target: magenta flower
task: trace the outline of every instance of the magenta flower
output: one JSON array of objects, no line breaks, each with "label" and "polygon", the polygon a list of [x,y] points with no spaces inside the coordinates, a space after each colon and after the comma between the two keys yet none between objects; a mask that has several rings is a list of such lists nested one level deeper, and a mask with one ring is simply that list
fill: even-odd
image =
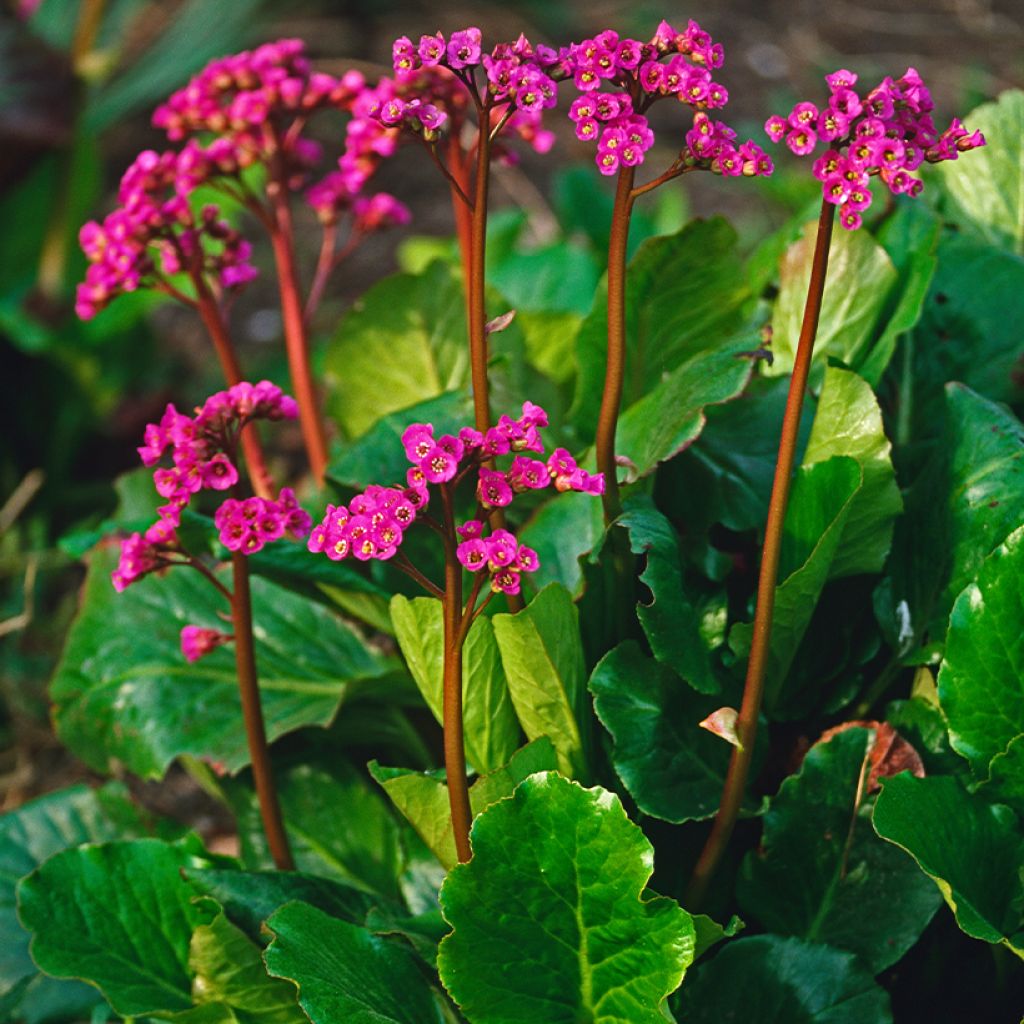
[{"label": "magenta flower", "polygon": [[776,114],[768,119],[764,129],[774,143],[784,139],[793,153],[804,157],[814,153],[820,140],[826,141],[830,148],[813,163],[813,175],[821,181],[824,200],[837,206],[841,223],[848,231],[862,226],[862,212],[871,205],[870,179],[878,177],[892,194],[919,195],[924,183],[912,174],[924,161],[933,162],[957,158],[960,153],[986,144],[981,132],[968,133],[957,118],[940,135],[929,113],[935,108],[929,92],[915,69],[909,68],[899,80],[887,78],[863,97],[854,90],[858,76],[843,68],[825,77],[831,93],[827,107],[820,110],[809,102],[796,103],[786,120]]},{"label": "magenta flower", "polygon": [[191,625],[187,625],[181,629],[180,640],[182,653],[190,663],[198,660],[220,646],[232,641],[234,636],[222,632],[218,630]]}]

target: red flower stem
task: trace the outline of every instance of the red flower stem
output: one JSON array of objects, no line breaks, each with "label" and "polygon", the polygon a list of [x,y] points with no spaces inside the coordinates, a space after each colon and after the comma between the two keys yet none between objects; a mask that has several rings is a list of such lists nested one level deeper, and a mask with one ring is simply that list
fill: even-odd
[{"label": "red flower stem", "polygon": [[471,315],[469,305],[469,284],[472,263],[473,211],[468,197],[470,186],[466,157],[456,137],[450,135],[447,141],[447,171],[451,181],[450,189],[453,214],[460,253],[467,308],[467,318]]},{"label": "red flower stem", "polygon": [[274,863],[279,870],[294,870],[295,866],[290,849],[274,784],[271,764],[262,715],[254,652],[249,570],[246,556],[240,552],[232,552],[233,583],[232,614],[236,663],[244,721],[255,785],[263,827]]},{"label": "red flower stem", "polygon": [[274,216],[274,226],[270,234],[277,272],[287,355],[292,387],[299,409],[300,426],[311,470],[318,485],[323,486],[328,457],[326,437],[311,369],[305,320],[293,250],[293,226],[286,185],[278,175],[267,185]]},{"label": "red flower stem", "polygon": [[622,396],[625,362],[625,310],[626,254],[633,199],[632,192],[635,168],[625,166],[619,171],[610,232],[607,278],[608,284],[607,313],[607,356],[605,380],[595,439],[597,470],[605,475],[605,491],[602,498],[605,523],[609,526],[621,513],[622,509],[618,486],[615,456],[615,437]]},{"label": "red flower stem", "polygon": [[[197,299],[196,305],[203,323],[212,341],[225,378],[229,386],[237,385],[243,378],[226,325],[216,300],[201,273],[192,274]],[[242,428],[241,441],[247,470],[254,492],[260,497],[271,499],[275,492],[274,481],[268,469],[256,425],[252,423]]]},{"label": "red flower stem", "polygon": [[[485,435],[491,424],[489,405],[489,385],[487,373],[488,347],[486,327],[485,276],[487,215],[491,146],[487,131],[490,115],[490,105],[479,104],[477,110],[479,128],[477,144],[476,176],[474,184],[474,199],[471,217],[470,252],[468,286],[468,324],[475,425],[477,430]],[[503,509],[495,508],[490,511],[488,518],[492,530],[508,529]],[[508,610],[514,614],[523,608],[522,596],[509,594],[507,598]]]},{"label": "red flower stem", "polygon": [[795,459],[800,420],[823,297],[834,218],[835,205],[822,201],[805,310],[785,410],[765,532],[751,647],[742,702],[736,724],[739,746],[733,748],[719,809],[710,834],[696,865],[687,890],[686,905],[693,908],[699,905],[726,849],[739,813],[747,782],[754,748],[769,652],[773,610],[784,524]]},{"label": "red flower stem", "polygon": [[457,558],[452,495],[448,485],[442,484],[440,488],[444,510],[445,588],[442,601],[444,634],[443,641],[443,742],[452,827],[459,862],[467,862],[471,856],[469,833],[472,817],[469,799],[464,748],[462,682],[462,643],[460,637],[462,621],[462,567]]},{"label": "red flower stem", "polygon": [[337,235],[337,223],[323,225],[322,241],[317,263],[304,312],[304,318],[307,328],[319,304],[323,290],[331,273],[336,265],[335,258],[335,251]]}]

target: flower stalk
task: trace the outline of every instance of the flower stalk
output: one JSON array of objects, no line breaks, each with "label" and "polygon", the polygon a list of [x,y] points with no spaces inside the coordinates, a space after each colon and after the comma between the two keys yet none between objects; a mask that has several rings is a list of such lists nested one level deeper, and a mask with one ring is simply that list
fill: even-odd
[{"label": "flower stalk", "polygon": [[239,684],[244,723],[261,819],[274,863],[279,870],[294,870],[295,866],[284,826],[274,781],[262,713],[254,651],[248,557],[240,551],[232,551],[233,590],[231,601],[236,667]]},{"label": "flower stalk", "polygon": [[687,907],[699,906],[729,842],[739,813],[749,775],[763,696],[784,523],[795,461],[800,421],[823,298],[830,245],[835,217],[836,206],[824,199],[819,218],[806,303],[783,420],[779,449],[768,512],[758,585],[753,633],[742,702],[736,724],[738,743],[733,749],[720,804],[711,832],[696,865],[687,890]]}]

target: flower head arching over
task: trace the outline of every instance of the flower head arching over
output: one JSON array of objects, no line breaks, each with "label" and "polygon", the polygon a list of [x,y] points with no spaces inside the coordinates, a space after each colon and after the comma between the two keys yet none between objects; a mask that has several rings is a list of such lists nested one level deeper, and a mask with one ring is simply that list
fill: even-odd
[{"label": "flower head arching over", "polygon": [[871,178],[879,178],[893,195],[919,196],[924,182],[912,174],[925,162],[933,163],[957,158],[959,154],[986,144],[981,132],[969,133],[956,117],[945,131],[939,133],[931,116],[934,106],[930,93],[915,68],[910,68],[897,80],[888,77],[864,95],[855,90],[859,76],[843,68],[825,77],[831,94],[822,108],[807,100],[797,103],[786,118],[775,114],[765,123],[765,130],[774,143],[784,141],[796,156],[812,156],[823,143],[826,150],[814,161],[813,174],[821,182],[824,199],[838,207],[841,225],[852,231],[863,224],[863,212],[872,204]]}]

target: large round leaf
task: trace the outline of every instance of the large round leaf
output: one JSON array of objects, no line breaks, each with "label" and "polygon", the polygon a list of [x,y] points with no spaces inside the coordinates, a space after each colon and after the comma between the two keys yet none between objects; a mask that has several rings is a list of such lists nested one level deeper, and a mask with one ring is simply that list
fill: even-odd
[{"label": "large round leaf", "polygon": [[[113,549],[98,550],[92,558],[81,611],[74,624],[50,691],[58,732],[67,745],[91,766],[105,771],[114,760],[145,777],[160,777],[175,757],[188,754],[222,764],[234,772],[249,762],[231,646],[219,649],[192,665],[185,661],[178,644],[181,626],[195,624],[224,629],[225,600],[200,574],[184,567],[147,577],[122,594],[115,593],[108,576],[117,559]],[[258,578],[252,581],[257,662],[266,728],[270,740],[305,725],[327,725],[333,718],[350,682],[381,677],[396,663],[367,648],[357,635],[322,606]]]},{"label": "large round leaf", "polygon": [[659,1006],[679,983],[693,958],[695,938],[692,918],[672,900],[663,897],[643,898],[653,867],[653,850],[638,828],[629,821],[618,799],[602,788],[585,789],[553,773],[532,775],[517,788],[513,797],[494,804],[473,823],[473,859],[451,871],[441,891],[442,911],[454,931],[441,942],[438,965],[443,982],[472,1024],[575,1024],[581,1020],[599,1024],[664,1024]]}]

